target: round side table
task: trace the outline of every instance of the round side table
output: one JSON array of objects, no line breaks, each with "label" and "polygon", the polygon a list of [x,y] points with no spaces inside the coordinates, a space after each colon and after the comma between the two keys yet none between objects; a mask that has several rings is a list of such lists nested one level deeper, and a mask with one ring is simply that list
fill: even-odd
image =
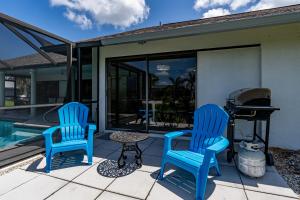
[{"label": "round side table", "polygon": [[127,157],[124,153],[128,151],[132,151],[136,152],[136,153],[135,157],[137,166],[140,167],[142,166],[142,152],[138,146],[138,143],[145,140],[149,138],[149,136],[148,134],[129,132],[119,131],[115,131],[117,132],[113,132],[110,136],[110,139],[119,143],[122,144],[122,151],[120,156],[118,160],[118,167],[121,168],[125,166]]}]

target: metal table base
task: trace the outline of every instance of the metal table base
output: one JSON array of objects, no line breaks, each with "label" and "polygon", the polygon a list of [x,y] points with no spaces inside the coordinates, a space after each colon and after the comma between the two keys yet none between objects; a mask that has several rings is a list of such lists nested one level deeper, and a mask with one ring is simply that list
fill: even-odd
[{"label": "metal table base", "polygon": [[123,143],[122,147],[122,151],[120,156],[118,160],[118,167],[121,168],[125,166],[127,157],[125,154],[125,152],[133,151],[136,152],[135,159],[135,161],[138,167],[140,168],[142,165],[142,152],[138,146],[138,143],[133,143],[135,144],[129,143],[131,144],[125,143]]}]

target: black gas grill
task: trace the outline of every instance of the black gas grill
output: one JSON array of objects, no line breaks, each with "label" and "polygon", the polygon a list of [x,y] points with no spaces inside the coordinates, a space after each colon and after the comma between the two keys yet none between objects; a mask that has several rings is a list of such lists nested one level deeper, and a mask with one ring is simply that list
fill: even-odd
[{"label": "black gas grill", "polygon": [[[280,110],[278,108],[271,106],[271,93],[270,89],[266,88],[244,88],[230,93],[226,103],[225,109],[228,113],[230,117],[227,132],[227,136],[230,142],[229,149],[227,153],[227,159],[230,163],[235,153],[234,147],[234,143],[241,141],[234,138],[234,133],[235,119],[239,119],[246,120],[254,122],[253,132],[253,136],[252,140],[259,140],[264,143],[265,147],[265,152],[267,164],[273,165],[273,159],[272,155],[268,153],[269,141],[270,117],[275,110]],[[266,132],[264,140],[260,135],[257,134],[257,121],[266,121]]]}]

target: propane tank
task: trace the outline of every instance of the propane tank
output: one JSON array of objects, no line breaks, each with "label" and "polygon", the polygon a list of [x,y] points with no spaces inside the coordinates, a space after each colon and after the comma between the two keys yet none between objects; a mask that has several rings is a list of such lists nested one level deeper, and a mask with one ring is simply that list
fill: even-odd
[{"label": "propane tank", "polygon": [[250,143],[243,141],[239,144],[238,159],[238,168],[242,173],[251,177],[262,177],[265,173],[266,167],[266,163],[265,154],[260,150],[263,146],[263,144],[259,143]]}]

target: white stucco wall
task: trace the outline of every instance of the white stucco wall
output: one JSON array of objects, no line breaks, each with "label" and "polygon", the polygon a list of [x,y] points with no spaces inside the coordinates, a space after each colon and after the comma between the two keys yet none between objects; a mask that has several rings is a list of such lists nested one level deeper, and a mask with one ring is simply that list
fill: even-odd
[{"label": "white stucco wall", "polygon": [[272,105],[280,107],[281,110],[272,115],[271,128],[272,135],[271,136],[271,146],[276,146],[293,149],[300,149],[300,36],[296,40],[292,39],[273,41],[269,41],[262,44],[262,86],[270,88],[272,91]]},{"label": "white stucco wall", "polygon": [[[225,50],[203,51],[198,52],[197,57],[198,66],[197,71],[197,107],[209,103],[217,104],[223,106],[225,103],[229,93],[242,88],[260,87],[261,79],[261,59],[260,61],[261,54],[260,47],[248,47],[250,48],[229,49]],[[236,120],[235,133],[236,137],[241,139],[251,135],[252,139],[253,129],[253,122],[249,122],[244,120]]]},{"label": "white stucco wall", "polygon": [[[300,62],[299,62],[300,27],[300,23],[294,24],[244,30],[194,36],[156,41],[149,41],[144,44],[139,44],[135,43],[102,47],[100,49],[99,84],[99,93],[100,97],[99,102],[99,130],[105,131],[106,95],[106,89],[105,82],[106,78],[105,65],[106,58],[113,57],[147,54],[211,48],[255,44],[261,44],[260,65],[260,74],[258,78],[260,83],[264,87],[271,87],[273,94],[273,104],[282,108],[280,112],[275,113],[272,117],[271,132],[271,136],[270,141],[272,146],[276,146],[296,149],[300,149],[300,140],[297,132],[300,127],[298,113],[300,113],[300,96],[298,87],[300,86],[299,69]],[[225,99],[220,99],[220,95],[216,95],[214,102],[225,102]],[[242,57],[233,57],[238,61],[243,62]],[[197,93],[201,92],[198,85]],[[201,102],[200,98],[197,103]],[[223,73],[219,72],[220,76]]]},{"label": "white stucco wall", "polygon": [[224,50],[208,51],[198,52],[197,57],[198,66],[197,71],[197,107],[207,103],[214,103],[220,105],[224,105],[226,99],[229,93],[236,90],[241,88],[254,87],[260,87],[261,66],[260,55],[260,47],[253,47],[249,48],[233,49]]}]

